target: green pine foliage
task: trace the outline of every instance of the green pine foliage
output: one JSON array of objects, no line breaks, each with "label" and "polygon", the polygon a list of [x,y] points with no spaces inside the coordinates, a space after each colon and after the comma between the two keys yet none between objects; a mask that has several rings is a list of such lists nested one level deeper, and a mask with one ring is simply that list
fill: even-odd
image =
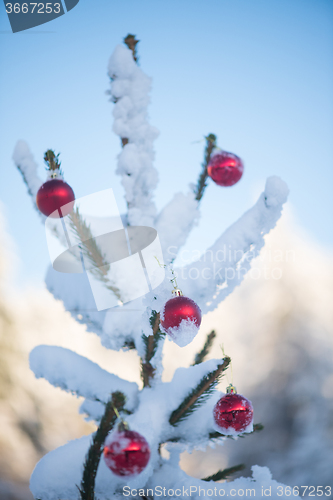
[{"label": "green pine foliage", "polygon": [[188,395],[179,406],[177,409],[172,412],[169,420],[170,424],[174,426],[185,419],[194,411],[203,404],[212,393],[220,378],[229,365],[231,360],[229,357],[225,357],[217,369],[204,376],[199,383]]}]

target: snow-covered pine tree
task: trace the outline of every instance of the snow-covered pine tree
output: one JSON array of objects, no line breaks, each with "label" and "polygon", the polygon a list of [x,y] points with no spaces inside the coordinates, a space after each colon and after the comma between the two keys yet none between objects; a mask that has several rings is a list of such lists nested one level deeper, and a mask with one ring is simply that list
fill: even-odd
[{"label": "snow-covered pine tree", "polygon": [[[67,349],[55,346],[38,346],[30,354],[30,365],[37,378],[43,377],[55,386],[85,399],[79,411],[97,424],[95,434],[71,442],[47,454],[37,465],[31,477],[31,491],[36,499],[47,500],[85,500],[119,498],[138,495],[143,497],[164,496],[194,497],[228,494],[231,488],[252,488],[259,496],[262,486],[277,485],[266,468],[253,466],[253,478],[240,478],[229,483],[215,484],[243,467],[238,466],[225,470],[213,470],[211,476],[200,480],[188,476],[179,466],[179,455],[183,451],[223,442],[229,436],[217,431],[213,418],[213,407],[223,394],[216,390],[216,384],[230,363],[230,358],[204,360],[215,335],[210,332],[202,349],[188,368],[178,368],[170,383],[162,382],[162,352],[166,334],[161,330],[160,314],[171,293],[170,276],[145,296],[103,311],[97,311],[87,277],[90,273],[119,300],[116,287],[105,270],[107,249],[94,244],[94,219],[88,220],[76,208],[70,216],[72,233],[81,243],[81,256],[74,247],[70,250],[79,263],[82,254],[96,265],[85,273],[65,274],[49,269],[46,279],[47,286],[56,298],[60,298],[76,320],[85,323],[88,330],[96,333],[105,347],[113,350],[136,349],[141,359],[142,388],[104,370],[95,363]],[[159,132],[149,124],[147,112],[151,81],[137,64],[136,37],[129,35],[124,39],[125,45],[118,45],[111,56],[108,69],[111,82],[114,121],[113,130],[121,139],[122,149],[119,155],[117,172],[121,177],[127,204],[127,213],[122,217],[125,227],[148,226],[156,229],[162,246],[164,261],[168,269],[199,217],[200,202],[206,187],[208,162],[217,147],[215,134],[207,134],[204,161],[198,182],[187,194],[177,193],[159,214],[152,198],[159,178],[153,164],[154,157],[153,142]],[[225,231],[198,261],[175,271],[179,287],[199,305],[203,314],[211,311],[240,284],[246,272],[264,244],[264,236],[275,226],[288,195],[287,185],[277,177],[270,177],[257,203]],[[144,436],[150,448],[150,460],[141,473],[122,477],[112,473],[101,458],[105,438],[112,433],[125,418],[130,428]],[[37,174],[37,166],[26,142],[18,141],[12,158],[21,173],[34,203],[42,181]],[[45,157],[51,176],[59,170],[58,158],[49,149]],[[66,244],[57,222],[48,220],[48,227],[62,244]],[[213,259],[224,248],[229,248],[228,256],[222,264]],[[227,279],[226,269],[234,270],[232,278]],[[168,459],[162,452],[163,448],[169,452]],[[197,279],[188,279],[194,271]],[[262,428],[258,423],[251,432]],[[172,245],[172,256],[166,250]]]}]

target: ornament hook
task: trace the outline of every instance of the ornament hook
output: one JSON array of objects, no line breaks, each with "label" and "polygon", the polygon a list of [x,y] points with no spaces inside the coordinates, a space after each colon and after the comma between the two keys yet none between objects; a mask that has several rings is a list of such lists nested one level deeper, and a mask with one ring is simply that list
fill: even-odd
[{"label": "ornament hook", "polygon": [[236,391],[235,385],[234,387],[231,383],[227,386],[226,391],[226,393],[229,394],[237,394],[237,389]]},{"label": "ornament hook", "polygon": [[[237,394],[237,392],[236,388],[233,384],[233,374],[232,361],[230,361],[231,379],[231,383],[229,383],[226,389],[226,393],[229,394]],[[224,344],[220,344],[222,345],[220,346],[224,357],[226,356],[224,349]],[[227,372],[227,379],[229,378]]]},{"label": "ornament hook", "polygon": [[[181,290],[178,287],[176,276],[173,269],[170,266],[170,270],[171,272],[173,277],[170,280],[173,286],[172,295],[175,296],[183,296],[183,294]],[[155,255],[155,259],[157,260],[159,266],[165,268],[168,266],[166,265],[162,265],[159,261],[157,257]]]},{"label": "ornament hook", "polygon": [[122,417],[119,413],[117,409],[113,403],[112,402],[112,406],[115,414],[117,418],[121,420],[119,424],[118,425],[118,430],[121,431],[128,430],[129,428],[128,424],[127,423]]}]

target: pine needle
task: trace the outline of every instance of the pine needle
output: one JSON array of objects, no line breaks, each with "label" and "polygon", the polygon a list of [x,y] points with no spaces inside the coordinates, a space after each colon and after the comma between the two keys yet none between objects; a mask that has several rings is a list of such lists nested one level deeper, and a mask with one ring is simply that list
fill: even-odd
[{"label": "pine needle", "polygon": [[176,410],[174,410],[169,419],[170,424],[175,426],[180,422],[185,419],[196,409],[203,404],[213,391],[218,381],[222,374],[227,368],[231,360],[229,357],[225,357],[216,370],[205,375],[199,383],[188,395]]},{"label": "pine needle", "polygon": [[204,481],[217,481],[221,480],[226,479],[231,475],[244,469],[245,469],[245,464],[241,464],[236,466],[222,470],[220,470],[216,473],[212,475],[202,479]]},{"label": "pine needle", "polygon": [[139,43],[139,40],[136,40],[135,35],[129,34],[124,38],[124,40],[123,41],[132,52],[133,58],[135,62],[138,62],[138,57],[137,53],[136,48],[137,43]]},{"label": "pine needle", "polygon": [[207,185],[206,182],[208,175],[207,169],[211,156],[213,150],[216,146],[216,142],[217,138],[214,134],[210,134],[205,137],[206,141],[206,145],[204,158],[204,162],[202,165],[202,171],[199,177],[195,193],[196,195],[196,200],[200,201],[204,193],[204,191]]}]

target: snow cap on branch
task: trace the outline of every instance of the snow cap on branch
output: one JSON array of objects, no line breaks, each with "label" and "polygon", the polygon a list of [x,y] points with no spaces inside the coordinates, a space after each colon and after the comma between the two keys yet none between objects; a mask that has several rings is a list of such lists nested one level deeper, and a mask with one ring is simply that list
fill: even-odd
[{"label": "snow cap on branch", "polygon": [[254,206],[246,212],[240,219],[230,226],[204,254],[199,260],[177,270],[177,279],[179,287],[189,295],[200,307],[204,314],[215,309],[221,301],[233,291],[235,287],[241,283],[251,266],[251,262],[259,253],[264,244],[264,237],[273,228],[280,217],[283,205],[286,201],[289,191],[286,185],[279,177],[274,176],[267,179],[265,189]]},{"label": "snow cap on branch", "polygon": [[158,174],[152,163],[154,158],[153,143],[158,134],[157,129],[149,124],[147,109],[150,99],[151,79],[138,67],[133,58],[132,51],[123,45],[118,45],[111,56],[109,61],[108,72],[111,79],[111,94],[115,103],[113,112],[114,120],[113,130],[122,140],[124,147],[119,156],[117,173],[122,176],[122,183],[124,187],[126,200],[128,204],[128,220],[130,225],[144,225],[153,226],[156,209],[152,199],[152,194],[158,182]]},{"label": "snow cap on branch", "polygon": [[126,405],[128,409],[134,409],[136,402],[138,387],[136,383],[126,381],[104,370],[98,365],[90,360],[70,350],[61,347],[41,345],[33,349],[29,358],[31,370],[35,373],[36,378],[46,378],[51,384],[68,392],[73,392],[90,400],[95,401],[100,401],[106,403],[109,399],[111,392],[120,391],[124,393],[126,397]]},{"label": "snow cap on branch", "polygon": [[16,144],[12,157],[14,162],[17,167],[21,172],[24,180],[27,185],[29,194],[33,197],[34,203],[36,198],[37,192],[41,185],[42,185],[42,181],[39,177],[37,173],[37,165],[35,161],[27,143],[23,140],[19,140]]},{"label": "snow cap on branch", "polygon": [[173,198],[164,208],[157,217],[156,226],[164,253],[164,259],[166,263],[170,262],[176,257],[179,250],[185,243],[193,227],[197,225],[200,214],[198,201],[195,199],[195,195],[191,190],[187,195],[180,193],[176,193]]}]

